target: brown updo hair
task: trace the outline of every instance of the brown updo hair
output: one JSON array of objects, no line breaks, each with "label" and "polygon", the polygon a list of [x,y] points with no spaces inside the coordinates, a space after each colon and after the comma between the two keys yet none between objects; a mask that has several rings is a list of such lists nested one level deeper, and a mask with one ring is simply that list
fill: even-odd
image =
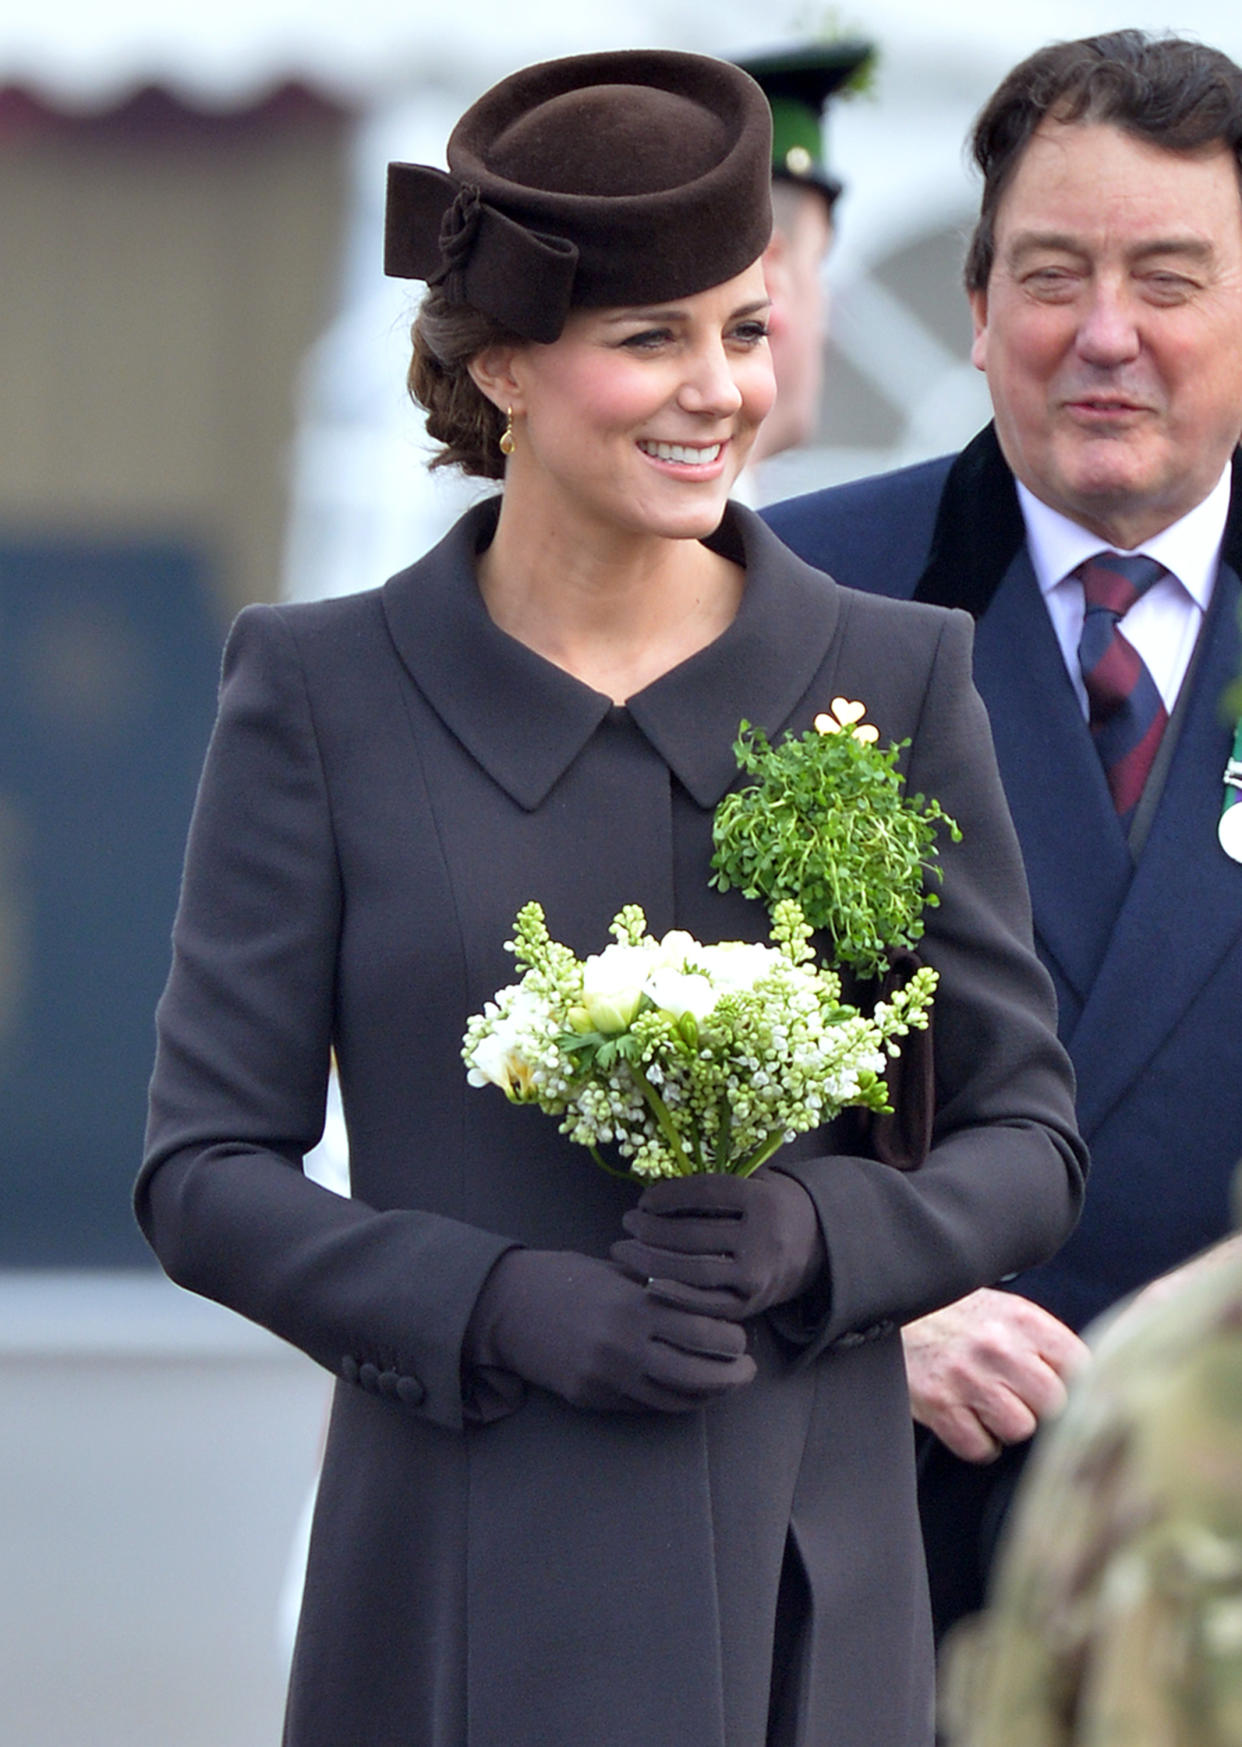
[{"label": "brown updo hair", "polygon": [[493,345],[528,345],[491,317],[469,305],[450,301],[438,287],[428,289],[411,329],[413,351],[406,382],[410,396],[426,413],[426,432],[443,447],[430,464],[431,468],[458,466],[469,476],[501,480],[506,466],[498,445],[507,417],[477,386],[467,368],[470,360]]}]

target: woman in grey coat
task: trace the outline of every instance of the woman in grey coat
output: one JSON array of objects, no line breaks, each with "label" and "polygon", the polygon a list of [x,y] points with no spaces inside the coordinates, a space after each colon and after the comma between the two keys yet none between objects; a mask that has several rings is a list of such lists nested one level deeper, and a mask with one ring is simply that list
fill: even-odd
[{"label": "woman in grey coat", "polygon": [[[773,393],[766,343],[767,104],[744,74],[700,56],[638,51],[553,61],[506,79],[468,112],[449,141],[449,173],[400,164],[390,171],[388,270],[432,282],[416,331],[412,380],[451,459],[505,484],[420,562],[369,595],[242,614],[226,654],[219,715],[192,830],[160,1034],[138,1215],[169,1274],[272,1328],[338,1376],[285,1729],[293,1747],[920,1747],[931,1740],[931,1661],[899,1323],[1049,1254],[1073,1224],[1083,1165],[1047,984],[1030,950],[1025,888],[970,667],[967,618],[848,593],[797,560],[727,495]],[[901,1171],[823,1131],[800,1139],[753,1179],[687,1179],[674,1221],[659,1193],[598,1173],[549,1120],[468,1085],[459,1054],[465,1021],[513,974],[504,946],[519,906],[538,897],[555,935],[581,954],[599,949],[621,904],[642,903],[653,933],[683,927],[702,940],[767,937],[762,905],[708,888],[713,808],[732,783],[739,718],[801,733],[836,695],[862,701],[885,742],[908,739],[907,780],[960,820],[922,951],[938,971],[933,1144],[919,1170]],[[353,1199],[334,1197],[301,1174],[321,1127],[330,1051],[336,1051],[349,1129]],[[722,1194],[735,1236],[703,1291],[700,1258],[683,1252]]]}]

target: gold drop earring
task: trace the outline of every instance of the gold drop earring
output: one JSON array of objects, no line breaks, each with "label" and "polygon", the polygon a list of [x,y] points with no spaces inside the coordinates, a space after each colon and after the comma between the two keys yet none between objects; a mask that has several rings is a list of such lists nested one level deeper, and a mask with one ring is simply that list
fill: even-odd
[{"label": "gold drop earring", "polygon": [[515,442],[513,428],[513,412],[510,406],[506,411],[506,425],[499,439],[498,445],[501,453],[507,457],[513,454],[515,447]]}]

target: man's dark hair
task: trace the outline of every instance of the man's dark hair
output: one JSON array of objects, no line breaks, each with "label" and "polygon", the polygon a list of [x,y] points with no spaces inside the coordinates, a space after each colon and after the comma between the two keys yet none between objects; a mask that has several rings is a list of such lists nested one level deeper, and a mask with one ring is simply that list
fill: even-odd
[{"label": "man's dark hair", "polygon": [[1170,151],[1192,154],[1223,144],[1235,157],[1242,177],[1242,70],[1222,52],[1187,39],[1130,29],[1046,46],[1022,62],[1008,75],[979,114],[972,136],[973,156],[984,178],[980,215],[965,261],[966,290],[985,290],[993,263],[995,222],[999,201],[1033,135],[1044,120],[1109,124]]}]

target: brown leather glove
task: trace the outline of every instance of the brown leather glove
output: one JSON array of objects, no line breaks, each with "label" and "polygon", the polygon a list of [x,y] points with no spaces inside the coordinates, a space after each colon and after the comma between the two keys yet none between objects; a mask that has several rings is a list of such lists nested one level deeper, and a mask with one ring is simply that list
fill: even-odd
[{"label": "brown leather glove", "polygon": [[705,1311],[731,1318],[746,1318],[797,1297],[816,1281],[827,1263],[814,1202],[798,1181],[777,1171],[763,1168],[748,1177],[706,1175],[657,1180],[647,1187],[637,1205],[621,1220],[630,1237],[611,1246],[612,1259],[634,1278],[679,1282],[694,1291],[693,1303]]},{"label": "brown leather glove", "polygon": [[756,1373],[740,1323],[703,1312],[694,1295],[673,1283],[644,1284],[630,1278],[611,1263],[573,1253],[514,1248],[500,1257],[486,1280],[467,1329],[464,1357],[482,1370],[508,1372],[586,1409],[631,1411],[650,1409],[672,1412],[694,1409],[751,1381]]}]

